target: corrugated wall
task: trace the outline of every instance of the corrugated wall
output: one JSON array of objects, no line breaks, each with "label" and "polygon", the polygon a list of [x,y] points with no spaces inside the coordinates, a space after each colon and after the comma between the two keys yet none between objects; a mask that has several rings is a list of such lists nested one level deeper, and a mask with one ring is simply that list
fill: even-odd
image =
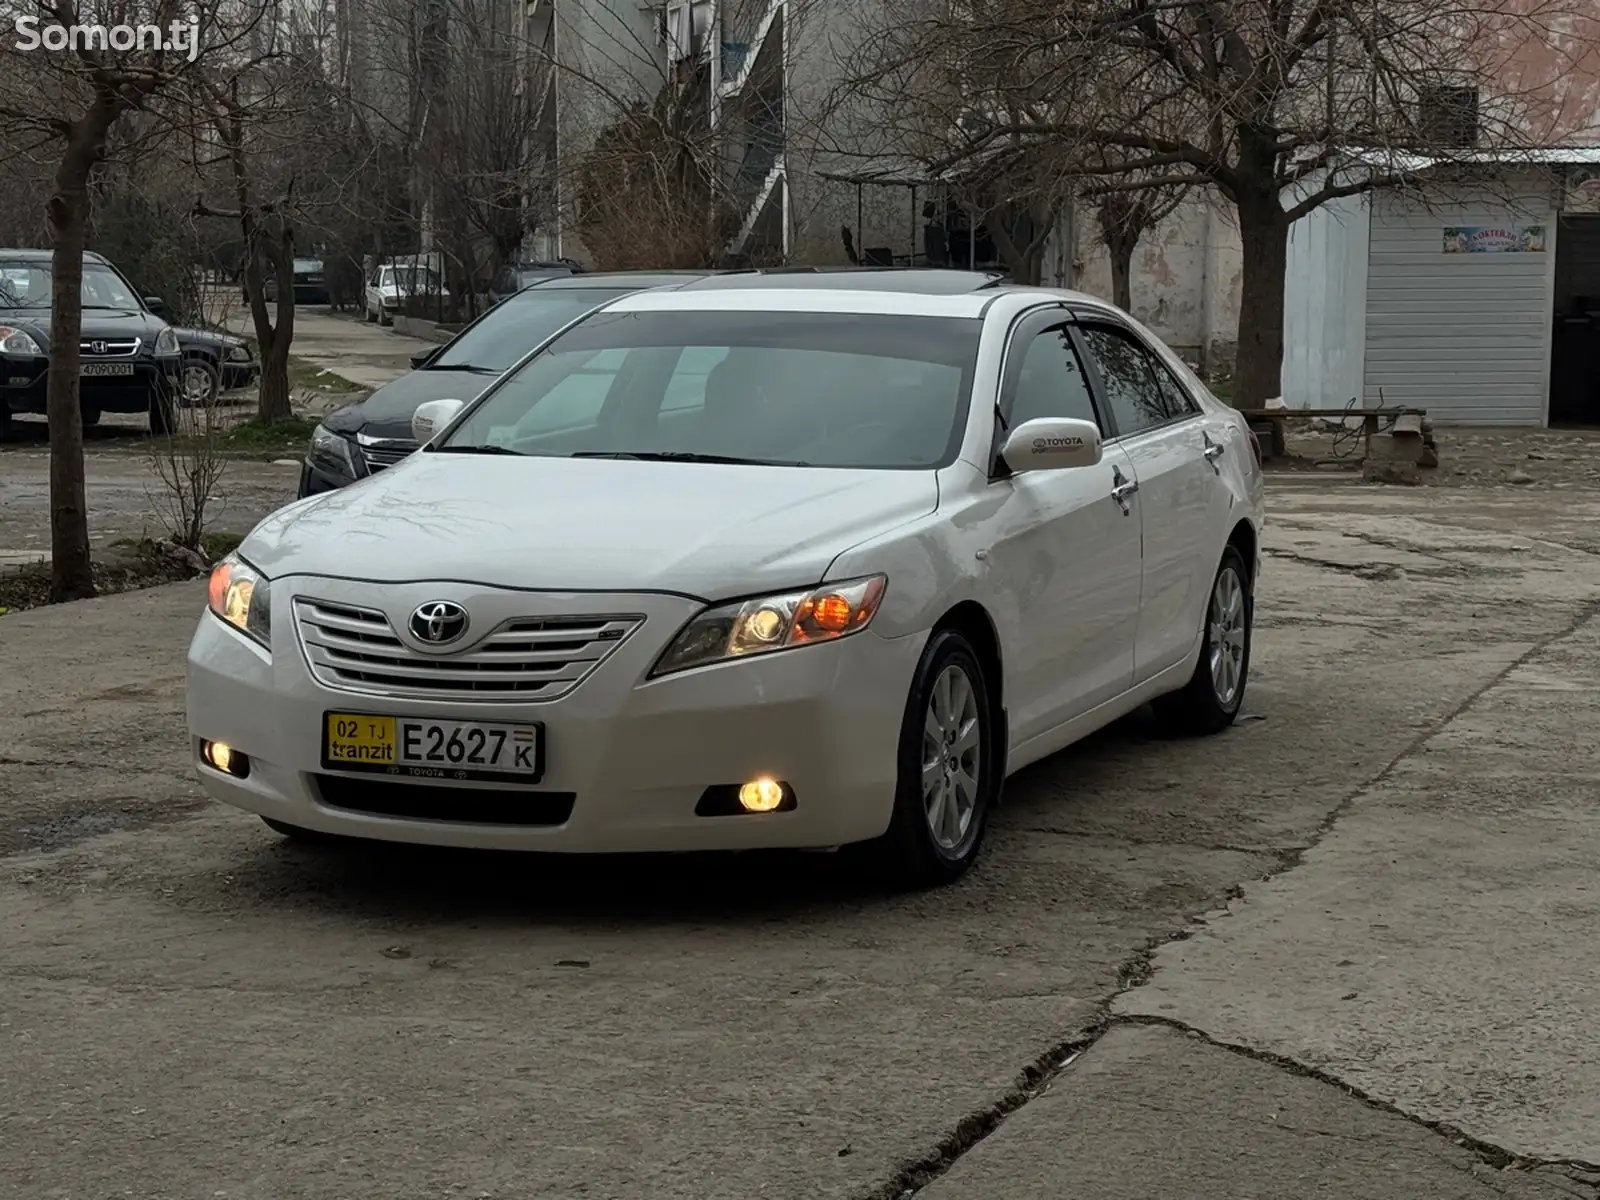
[{"label": "corrugated wall", "polygon": [[1290,408],[1343,408],[1362,394],[1370,212],[1367,196],[1354,196],[1328,201],[1294,224],[1290,230],[1285,301],[1285,346],[1282,379],[1283,399]]},{"label": "corrugated wall", "polygon": [[[1457,187],[1431,191],[1426,204],[1400,194],[1381,194],[1373,198],[1367,285],[1364,392],[1367,402],[1424,407],[1441,424],[1544,425],[1554,309],[1555,215],[1550,191],[1530,183],[1526,188]],[[1444,230],[1451,227],[1502,227],[1543,224],[1545,232],[1544,252],[1444,253]]]}]

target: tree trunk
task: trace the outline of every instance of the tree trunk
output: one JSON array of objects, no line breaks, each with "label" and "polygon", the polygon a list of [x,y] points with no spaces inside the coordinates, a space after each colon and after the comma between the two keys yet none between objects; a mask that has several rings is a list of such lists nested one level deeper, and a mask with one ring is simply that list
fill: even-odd
[{"label": "tree trunk", "polygon": [[281,215],[276,221],[283,222],[270,238],[262,231],[263,252],[268,258],[267,267],[277,281],[276,321],[265,328],[265,308],[263,304],[257,319],[258,340],[262,353],[262,365],[258,401],[258,418],[264,425],[289,420],[292,415],[288,370],[289,352],[294,332],[295,306],[293,291],[293,233]]},{"label": "tree trunk", "polygon": [[82,272],[89,212],[89,180],[104,148],[107,133],[122,109],[115,94],[101,92],[71,129],[55,178],[55,191],[47,206],[53,246],[52,306],[47,394],[47,412],[50,441],[51,567],[50,601],[58,602],[95,596],[88,531],[79,371],[80,357]]},{"label": "tree trunk", "polygon": [[1131,312],[1131,270],[1132,258],[1138,242],[1137,236],[1129,237],[1108,238],[1107,246],[1110,263],[1113,297],[1113,303],[1126,312]]},{"label": "tree trunk", "polygon": [[1008,205],[983,219],[986,228],[1009,272],[1013,282],[1021,286],[1039,286],[1042,282],[1044,254],[1054,220],[1054,210],[1042,213],[1036,207],[1017,215],[1015,209]]},{"label": "tree trunk", "polygon": [[1241,300],[1236,368],[1236,402],[1240,407],[1259,408],[1268,400],[1280,397],[1284,343],[1284,317],[1289,221],[1275,194],[1240,198],[1238,209],[1242,245]]}]

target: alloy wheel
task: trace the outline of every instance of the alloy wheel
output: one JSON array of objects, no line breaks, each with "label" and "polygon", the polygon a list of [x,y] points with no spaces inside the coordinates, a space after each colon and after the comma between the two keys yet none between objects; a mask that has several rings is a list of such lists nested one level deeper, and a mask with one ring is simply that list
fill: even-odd
[{"label": "alloy wheel", "polygon": [[931,690],[924,721],[922,761],[922,792],[928,830],[936,844],[947,854],[958,854],[970,834],[979,805],[982,749],[978,701],[973,682],[962,666],[952,663],[943,669]]},{"label": "alloy wheel", "polygon": [[1236,569],[1227,565],[1217,576],[1210,602],[1207,641],[1212,685],[1217,702],[1224,708],[1231,708],[1237,698],[1243,676],[1248,623],[1244,587]]},{"label": "alloy wheel", "polygon": [[184,368],[182,383],[183,396],[186,403],[192,406],[199,406],[208,403],[211,397],[212,384],[210,372],[206,367],[197,363],[188,363]]}]

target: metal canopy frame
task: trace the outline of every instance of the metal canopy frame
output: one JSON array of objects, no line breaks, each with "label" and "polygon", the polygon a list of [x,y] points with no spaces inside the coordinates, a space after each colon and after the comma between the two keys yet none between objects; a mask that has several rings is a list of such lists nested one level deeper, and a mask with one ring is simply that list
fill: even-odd
[{"label": "metal canopy frame", "polygon": [[[910,194],[910,244],[912,249],[908,259],[914,266],[918,242],[918,195],[920,190],[948,186],[954,177],[950,172],[931,172],[922,164],[910,159],[879,160],[879,165],[853,172],[820,171],[816,173],[821,179],[855,186],[857,202],[856,232],[862,239],[861,253],[865,251],[863,189],[868,186],[909,188]],[[976,263],[976,223],[968,220],[969,264]]]}]

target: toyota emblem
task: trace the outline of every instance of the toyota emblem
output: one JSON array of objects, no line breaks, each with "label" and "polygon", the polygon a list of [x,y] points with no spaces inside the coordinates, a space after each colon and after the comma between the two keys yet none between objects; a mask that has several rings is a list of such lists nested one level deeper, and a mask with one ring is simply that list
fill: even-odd
[{"label": "toyota emblem", "polygon": [[90,344],[91,353],[98,355],[102,355],[106,353],[107,346],[105,341],[101,340],[93,340]]},{"label": "toyota emblem", "polygon": [[468,625],[468,614],[462,606],[454,602],[440,600],[423,603],[412,614],[409,620],[409,630],[418,641],[436,646],[450,644],[460,639],[466,632]]}]

